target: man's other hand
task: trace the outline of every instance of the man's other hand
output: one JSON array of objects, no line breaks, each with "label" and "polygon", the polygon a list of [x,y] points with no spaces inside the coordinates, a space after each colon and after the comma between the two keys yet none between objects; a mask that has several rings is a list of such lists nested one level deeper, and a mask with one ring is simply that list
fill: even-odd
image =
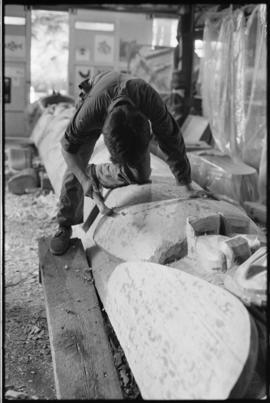
[{"label": "man's other hand", "polygon": [[188,190],[188,194],[190,198],[212,198],[216,199],[214,195],[210,192],[202,189],[194,189],[192,185],[191,184],[181,185],[179,183],[179,186],[183,186]]}]

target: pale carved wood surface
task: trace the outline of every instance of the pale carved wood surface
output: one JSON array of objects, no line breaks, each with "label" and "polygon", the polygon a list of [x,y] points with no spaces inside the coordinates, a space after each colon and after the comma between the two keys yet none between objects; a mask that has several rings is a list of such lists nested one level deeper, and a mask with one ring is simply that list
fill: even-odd
[{"label": "pale carved wood surface", "polygon": [[106,309],[141,391],[143,398],[148,399],[223,399],[228,397],[238,378],[249,355],[250,343],[250,321],[248,313],[242,303],[229,293],[200,279],[177,270],[147,262],[125,262],[116,267],[109,279],[107,287]]},{"label": "pale carved wood surface", "polygon": [[[128,207],[119,208],[116,215],[103,217],[97,223],[93,236],[96,243],[109,253],[121,259],[126,260],[132,259],[145,260],[161,263],[166,263],[174,259],[182,257],[187,254],[186,234],[186,220],[188,216],[205,218],[216,213],[220,213],[225,216],[247,216],[242,211],[235,206],[225,202],[206,199],[189,199],[187,194],[182,188],[182,197],[172,199],[164,201],[139,204]],[[250,220],[249,233],[256,233],[257,229]]]}]

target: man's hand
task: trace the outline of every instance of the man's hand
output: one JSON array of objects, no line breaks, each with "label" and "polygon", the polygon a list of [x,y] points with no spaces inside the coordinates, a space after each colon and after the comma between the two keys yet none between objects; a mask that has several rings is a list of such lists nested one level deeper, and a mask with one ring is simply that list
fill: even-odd
[{"label": "man's hand", "polygon": [[84,181],[82,185],[84,193],[85,196],[90,197],[93,199],[102,215],[111,215],[115,212],[110,208],[105,205],[104,198],[102,194],[102,189],[98,182],[91,178],[88,178],[88,179]]},{"label": "man's hand", "polygon": [[198,190],[194,189],[192,185],[191,184],[181,185],[179,183],[179,186],[184,186],[188,191],[190,199],[191,198],[215,198],[213,194],[211,192],[204,190]]},{"label": "man's hand", "polygon": [[99,194],[102,199],[101,189],[100,185],[97,183],[91,178],[87,177],[83,182],[82,185],[83,191],[85,196],[92,198],[93,198],[93,194]]}]

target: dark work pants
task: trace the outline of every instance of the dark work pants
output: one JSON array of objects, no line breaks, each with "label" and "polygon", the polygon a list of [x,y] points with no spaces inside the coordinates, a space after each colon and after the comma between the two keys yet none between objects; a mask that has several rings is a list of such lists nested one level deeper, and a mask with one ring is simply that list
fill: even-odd
[{"label": "dark work pants", "polygon": [[[149,148],[142,157],[136,166],[122,165],[119,164],[107,163],[95,165],[97,178],[103,187],[111,189],[132,184],[138,184],[149,183],[150,173],[151,175],[150,158]],[[81,185],[73,173],[68,168],[65,173],[61,190],[57,219],[59,225],[68,226],[79,224],[83,222],[83,211],[84,195]],[[87,173],[87,168],[90,157],[92,153],[92,147],[88,147],[84,145],[80,147],[78,152],[85,168]]]}]

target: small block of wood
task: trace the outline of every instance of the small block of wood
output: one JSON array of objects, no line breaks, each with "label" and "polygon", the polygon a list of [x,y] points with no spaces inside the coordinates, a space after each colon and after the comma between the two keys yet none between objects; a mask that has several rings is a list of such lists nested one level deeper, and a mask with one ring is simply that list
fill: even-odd
[{"label": "small block of wood", "polygon": [[35,169],[33,168],[26,168],[21,171],[10,178],[8,182],[8,190],[12,193],[20,195],[26,193],[26,189],[32,189],[37,187],[38,185],[38,175]]},{"label": "small block of wood", "polygon": [[189,216],[186,220],[186,234],[188,246],[188,255],[191,257],[196,255],[196,241],[198,236],[201,235],[219,234],[220,230],[220,214],[213,214],[206,217],[193,217]]},{"label": "small block of wood", "polygon": [[244,207],[248,215],[253,219],[261,223],[262,224],[266,224],[267,215],[266,210],[266,205],[254,202],[245,202],[244,205]]},{"label": "small block of wood", "polygon": [[85,276],[85,271],[89,269],[81,241],[77,238],[72,240],[72,244],[67,252],[61,256],[54,256],[49,252],[49,238],[40,238],[39,243],[39,250],[40,268],[44,292],[50,339],[56,387],[57,399],[122,399],[123,397],[117,372],[113,362],[113,358],[105,328],[93,281],[89,281],[89,276]]},{"label": "small block of wood", "polygon": [[234,258],[235,263],[241,264],[250,257],[251,253],[251,251],[247,240],[243,237],[239,235],[228,239],[224,241],[227,246],[232,250]]},{"label": "small block of wood", "polygon": [[250,221],[248,217],[238,215],[220,214],[221,220],[221,227],[220,231],[225,235],[229,235],[233,233],[240,234],[245,233],[249,234]]}]

